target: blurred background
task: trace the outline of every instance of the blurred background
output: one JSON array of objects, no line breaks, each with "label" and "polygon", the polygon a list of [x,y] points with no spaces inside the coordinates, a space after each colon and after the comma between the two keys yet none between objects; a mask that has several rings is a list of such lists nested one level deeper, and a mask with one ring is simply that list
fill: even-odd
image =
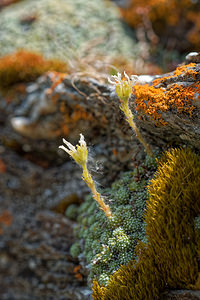
[{"label": "blurred background", "polygon": [[[84,201],[82,196],[89,192],[81,180],[81,172],[66,155],[58,151],[62,136],[66,137],[72,142],[76,142],[80,132],[85,131],[90,145],[94,152],[93,167],[101,171],[101,164],[104,165],[105,171],[96,176],[104,177],[108,173],[108,180],[101,181],[105,185],[109,185],[119,171],[111,169],[107,157],[114,164],[119,164],[114,151],[115,141],[110,152],[100,142],[99,134],[105,137],[104,119],[95,121],[84,105],[66,106],[63,101],[73,96],[73,88],[67,89],[68,80],[62,85],[58,85],[69,75],[71,79],[90,77],[104,84],[107,83],[107,76],[126,70],[128,74],[140,74],[157,75],[172,71],[181,63],[189,52],[198,52],[200,47],[200,1],[194,0],[0,0],[0,300],[42,300],[46,299],[67,300],[89,299],[90,291],[87,287],[87,271],[82,269],[78,261],[71,257],[69,250],[73,242],[73,231],[74,223],[65,217],[65,210],[72,203],[78,205]],[[55,88],[60,88],[59,101],[51,96]],[[96,81],[93,81],[94,86],[88,86],[98,92]],[[98,128],[98,122],[103,127],[102,132]],[[121,162],[120,168],[124,168],[125,163]],[[86,86],[84,92],[88,93]]]},{"label": "blurred background", "polygon": [[98,69],[98,62],[110,64],[122,69],[127,68],[133,73],[142,73],[155,74],[173,69],[175,64],[179,63],[186,52],[193,51],[198,51],[200,39],[200,27],[199,14],[200,4],[198,0],[141,0],[104,0],[84,1],[78,0],[58,1],[48,0],[44,1],[8,0],[0,0],[1,15],[0,22],[0,56],[15,52],[18,48],[38,52],[49,58],[58,58],[67,63],[69,71],[75,70],[89,69],[93,66]]}]

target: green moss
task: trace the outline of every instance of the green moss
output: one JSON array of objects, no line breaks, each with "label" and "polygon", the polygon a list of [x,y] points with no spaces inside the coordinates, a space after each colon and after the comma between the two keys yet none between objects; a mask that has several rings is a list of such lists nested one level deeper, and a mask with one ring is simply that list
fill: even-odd
[{"label": "green moss", "polygon": [[[106,218],[103,212],[98,207],[96,203],[91,197],[87,197],[84,203],[79,207],[77,220],[79,224],[75,230],[75,234],[78,239],[80,239],[81,249],[82,252],[86,258],[90,271],[89,279],[98,278],[102,285],[106,285],[110,275],[117,270],[118,270],[121,264],[125,265],[134,257],[134,253],[133,249],[136,247],[138,240],[144,240],[145,236],[145,226],[143,217],[145,208],[145,203],[148,195],[146,188],[149,177],[145,174],[153,172],[146,167],[139,166],[137,170],[130,172],[123,173],[120,179],[113,183],[111,188],[101,191],[109,204],[114,215],[110,219]],[[138,169],[139,171],[140,178],[138,180]],[[138,188],[131,188],[136,185]]]},{"label": "green moss", "polygon": [[162,154],[158,151],[154,151],[154,156],[148,156],[148,154],[145,158],[144,164],[147,168],[154,169],[157,167],[157,161],[160,157],[160,154]]},{"label": "green moss", "polygon": [[137,259],[134,261],[130,261],[128,265],[122,267],[111,276],[107,287],[101,287],[96,280],[93,284],[93,300],[148,300],[150,299],[159,300],[164,289],[181,289],[188,288],[199,289],[198,275],[199,269],[198,265],[200,253],[199,233],[195,226],[195,218],[200,215],[200,157],[196,155],[189,149],[177,149],[166,152],[161,158],[157,172],[148,187],[149,197],[145,218],[146,224],[146,235],[148,243],[139,243],[136,250]]},{"label": "green moss", "polygon": [[200,232],[200,217],[196,217],[195,220],[195,226]]},{"label": "green moss", "polygon": [[66,217],[68,217],[70,219],[75,220],[77,216],[78,210],[78,206],[74,204],[72,204],[69,206],[68,207],[65,212]]},{"label": "green moss", "polygon": [[80,244],[78,243],[74,243],[70,249],[70,254],[74,257],[78,257],[78,256],[81,252]]}]

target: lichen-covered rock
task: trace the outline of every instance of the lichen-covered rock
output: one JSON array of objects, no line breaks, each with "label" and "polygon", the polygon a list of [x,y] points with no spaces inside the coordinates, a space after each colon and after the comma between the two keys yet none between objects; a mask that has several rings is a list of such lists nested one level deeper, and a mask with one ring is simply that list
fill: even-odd
[{"label": "lichen-covered rock", "polygon": [[[43,138],[53,139],[57,136],[63,135],[68,136],[68,140],[76,140],[81,131],[89,141],[92,136],[98,138],[106,133],[113,137],[109,141],[113,150],[121,153],[118,157],[119,160],[129,160],[130,141],[132,141],[131,148],[136,148],[132,145],[139,142],[131,135],[131,130],[124,120],[119,108],[119,102],[112,87],[95,79],[81,78],[70,76],[65,76],[53,73],[40,78],[37,82],[37,86],[32,89],[31,84],[27,92],[26,97],[22,103],[20,110],[16,111],[16,117],[10,120],[15,130],[25,136],[30,136],[36,139]],[[152,146],[166,147],[169,145],[190,145],[196,149],[200,149],[199,115],[200,111],[199,99],[200,73],[200,64],[194,62],[179,67],[172,73],[156,76],[139,76],[139,81],[133,90],[132,100],[130,104],[132,108],[136,123],[144,136]],[[126,148],[121,151],[115,143],[115,141],[120,139]],[[54,113],[45,112],[45,106],[53,107]],[[94,132],[98,133],[98,137]]]},{"label": "lichen-covered rock", "polygon": [[194,63],[180,66],[173,72],[153,79],[149,82],[145,84],[137,84],[134,89],[135,116],[137,125],[139,126],[145,135],[149,136],[149,143],[156,141],[156,144],[161,146],[165,144],[176,145],[190,145],[199,150],[200,146],[199,116],[200,112],[200,64]]}]

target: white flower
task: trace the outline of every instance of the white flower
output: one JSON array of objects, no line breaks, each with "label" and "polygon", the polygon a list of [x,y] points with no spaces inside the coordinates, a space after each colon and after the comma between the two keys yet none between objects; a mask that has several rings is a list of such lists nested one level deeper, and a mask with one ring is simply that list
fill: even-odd
[{"label": "white flower", "polygon": [[127,101],[129,98],[132,92],[132,88],[134,85],[138,80],[138,76],[134,75],[131,75],[130,79],[129,76],[124,72],[124,79],[122,79],[122,77],[121,73],[117,73],[117,75],[110,76],[115,80],[113,81],[109,78],[108,77],[108,82],[114,85],[115,85],[115,90],[119,98],[123,101]]},{"label": "white flower", "polygon": [[68,147],[66,147],[63,145],[59,146],[59,148],[63,150],[69,154],[78,164],[82,166],[86,165],[87,161],[87,147],[86,143],[82,134],[80,134],[80,138],[79,143],[81,145],[76,145],[76,147],[74,147],[71,143],[67,141],[63,138],[63,143]]}]

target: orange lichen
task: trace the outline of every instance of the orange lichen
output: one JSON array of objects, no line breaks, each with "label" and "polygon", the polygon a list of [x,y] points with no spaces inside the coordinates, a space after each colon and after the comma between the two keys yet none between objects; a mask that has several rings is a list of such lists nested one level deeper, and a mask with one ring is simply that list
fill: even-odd
[{"label": "orange lichen", "polygon": [[76,106],[75,104],[75,108],[72,114],[71,119],[72,122],[76,122],[80,120],[88,120],[92,121],[93,119],[92,115],[86,112],[81,106],[77,104]]},{"label": "orange lichen", "polygon": [[194,63],[189,63],[191,64],[184,65],[177,67],[175,71],[174,71],[172,75],[165,76],[160,78],[156,78],[153,82],[153,86],[156,86],[161,83],[164,83],[166,79],[174,78],[180,75],[191,76],[195,79],[196,79],[196,75],[198,74],[193,68],[197,65]]},{"label": "orange lichen", "polygon": [[189,63],[191,64],[184,65],[177,67],[175,71],[174,70],[174,75],[170,77],[175,77],[179,75],[185,74],[186,75],[190,74],[190,73],[195,71],[191,70],[191,68],[195,67],[196,64],[194,63]]},{"label": "orange lichen", "polygon": [[134,87],[134,91],[136,98],[135,103],[137,112],[138,111],[142,111],[156,121],[156,123],[166,125],[162,123],[162,119],[161,116],[157,111],[159,108],[162,112],[165,107],[165,103],[164,94],[162,88],[157,88],[152,87],[147,84],[143,85],[137,85]]},{"label": "orange lichen", "polygon": [[81,265],[79,265],[73,268],[75,269],[73,270],[75,274],[77,272],[81,269]]},{"label": "orange lichen", "polygon": [[0,9],[4,8],[5,7],[18,2],[22,0],[0,0]]},{"label": "orange lichen", "polygon": [[66,122],[70,124],[71,123],[78,122],[80,120],[88,120],[92,121],[93,119],[92,115],[88,113],[79,105],[78,104],[76,105],[75,106],[72,112],[70,114],[65,104],[66,103],[62,103],[60,109],[61,111],[64,115]]},{"label": "orange lichen", "polygon": [[[127,8],[122,8],[121,11],[123,17],[134,27],[142,23],[142,15],[149,18],[153,21],[157,21],[155,20],[159,17],[164,19],[167,17],[169,22],[171,24],[176,24],[176,18],[174,14],[170,14],[166,16],[166,11],[172,8],[175,12],[176,10],[175,1],[159,0],[160,1],[154,0],[132,0]],[[185,0],[188,2],[190,1]],[[169,4],[170,1],[170,6]]]},{"label": "orange lichen", "polygon": [[[180,15],[187,9],[191,9],[195,6],[194,5],[190,0],[182,0],[181,2],[177,0],[131,0],[130,5],[126,8],[122,8],[121,10],[122,14],[125,18],[127,20],[133,25],[137,25],[142,22],[142,14],[149,18],[153,21],[156,21],[161,18],[165,21],[169,22],[169,25],[176,25],[179,23]],[[169,13],[173,10],[173,14]]]},{"label": "orange lichen", "polygon": [[6,171],[6,166],[3,160],[0,158],[0,173],[5,173]]},{"label": "orange lichen", "polygon": [[47,60],[41,55],[36,53],[23,50],[19,50],[15,53],[4,56],[0,58],[0,89],[7,89],[15,84],[32,81],[44,73],[51,70],[53,71],[66,72],[67,68],[65,63],[58,60]]},{"label": "orange lichen", "polygon": [[[56,104],[59,99],[59,94],[55,93],[54,92],[54,91],[59,84],[66,78],[67,74],[66,72],[62,73],[64,72],[49,71],[51,72],[47,72],[46,75],[48,77],[50,77],[51,81],[51,87],[45,92],[48,93],[50,96],[51,94],[52,101]],[[62,109],[61,106],[60,109]]]},{"label": "orange lichen", "polygon": [[77,265],[79,266],[74,267],[73,271],[75,275],[74,275],[77,280],[82,281],[83,279],[83,275],[80,273],[82,268],[81,265]]},{"label": "orange lichen", "polygon": [[[75,104],[73,108],[67,106],[67,103],[64,101],[58,101],[60,98],[60,93],[56,93],[55,88],[60,84],[61,84],[68,74],[54,71],[48,71],[50,72],[46,72],[46,77],[48,77],[51,81],[51,86],[45,91],[51,98],[55,105],[56,104],[58,103],[59,109],[63,117],[63,121],[61,127],[56,131],[56,135],[59,136],[61,135],[68,136],[69,132],[70,132],[77,126],[77,122],[81,120],[88,120],[92,122],[94,118],[91,113],[87,112],[81,105],[77,104]],[[104,124],[106,123],[106,119],[103,115],[101,122]]]},{"label": "orange lichen", "polygon": [[13,218],[10,212],[6,210],[6,211],[3,212],[0,216],[0,223],[4,224],[6,226],[10,226],[12,223]]},{"label": "orange lichen", "polygon": [[[195,47],[198,49],[200,41],[200,29],[199,10],[200,6],[199,1],[183,0],[182,1],[176,0],[130,0],[128,6],[120,9],[123,18],[134,28],[138,28],[142,26],[147,32],[147,35],[151,41],[152,29],[155,36],[159,36],[162,41],[165,35],[167,36],[168,44],[167,42],[168,47],[175,48],[177,44],[181,50],[185,51],[189,48],[191,49]],[[185,42],[181,44],[181,38],[185,40]],[[170,38],[172,42],[171,47],[169,42]]]},{"label": "orange lichen", "polygon": [[162,87],[156,87],[161,83],[165,82],[166,79],[172,78],[182,74],[187,75],[192,75],[195,79],[197,72],[190,68],[196,66],[192,62],[191,64],[183,66],[178,67],[172,75],[165,77],[159,78],[154,80],[152,87],[147,84],[143,85],[136,84],[134,88],[134,92],[136,97],[135,103],[137,111],[141,111],[149,116],[154,120],[157,125],[165,125],[167,124],[163,119],[161,115],[162,112],[167,112],[173,109],[175,109],[178,114],[185,113],[191,117],[195,108],[194,101],[200,100],[200,82],[193,83],[186,87],[182,84],[173,83],[168,90]]},{"label": "orange lichen", "polygon": [[135,88],[136,101],[135,102],[137,111],[142,111],[156,121],[157,125],[164,125],[168,124],[162,119],[161,113],[169,111],[176,108],[177,113],[187,113],[191,117],[195,107],[191,102],[194,101],[196,92],[200,93],[200,83],[194,83],[187,87],[181,85],[175,84],[169,90],[165,90],[162,88],[156,88],[147,84],[142,86],[143,85],[136,85]]},{"label": "orange lichen", "polygon": [[5,226],[8,227],[12,224],[13,220],[13,218],[11,214],[8,210],[4,211],[0,216],[0,235],[3,234],[3,230]]},{"label": "orange lichen", "polygon": [[113,148],[112,151],[113,155],[116,156],[117,156],[118,152],[116,148]]},{"label": "orange lichen", "polygon": [[[51,76],[52,84],[50,90],[53,94],[53,92],[58,85],[65,79],[67,74],[65,73],[57,72],[53,71],[55,72],[51,72]],[[48,72],[47,76],[49,74]]]},{"label": "orange lichen", "polygon": [[196,46],[197,50],[199,49],[200,39],[200,24],[199,11],[191,11],[189,12],[188,13],[188,20],[192,22],[193,23],[193,27],[191,29],[188,33],[188,39],[195,48]]},{"label": "orange lichen", "polygon": [[76,104],[73,109],[74,110],[69,109],[66,105],[65,102],[62,102],[60,106],[60,110],[63,116],[63,124],[61,128],[61,132],[66,136],[68,135],[71,130],[77,126],[77,122],[81,120],[88,120],[92,122],[94,119],[94,118],[91,113],[85,111],[80,105]]}]

